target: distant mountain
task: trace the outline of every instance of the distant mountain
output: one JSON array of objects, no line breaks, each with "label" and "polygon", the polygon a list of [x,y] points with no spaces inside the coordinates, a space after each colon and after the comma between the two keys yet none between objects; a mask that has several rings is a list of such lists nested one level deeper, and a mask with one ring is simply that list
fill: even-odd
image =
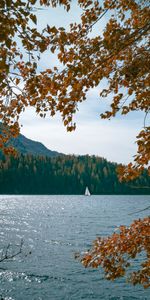
[{"label": "distant mountain", "polygon": [[10,143],[16,150],[22,154],[31,154],[35,156],[39,156],[56,157],[62,155],[62,153],[58,153],[60,152],[50,150],[43,145],[42,143],[35,141],[32,140],[25,137],[24,135],[20,134],[17,138],[13,138]]},{"label": "distant mountain", "polygon": [[[55,157],[65,155],[59,152],[50,150],[41,143],[27,138],[24,135],[20,134],[19,135],[17,138],[13,138],[9,141],[8,145],[10,145],[15,148],[18,152],[25,155],[26,154],[30,154],[34,156],[40,156]],[[0,121],[0,134],[3,134],[2,128],[4,128],[4,126]]]}]

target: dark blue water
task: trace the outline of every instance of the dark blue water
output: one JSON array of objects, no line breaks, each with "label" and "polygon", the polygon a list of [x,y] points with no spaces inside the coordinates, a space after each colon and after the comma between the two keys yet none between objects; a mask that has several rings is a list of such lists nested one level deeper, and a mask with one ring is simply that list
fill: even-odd
[{"label": "dark blue water", "polygon": [[14,251],[15,251],[22,238],[24,239],[23,252],[13,260],[0,263],[0,295],[6,300],[46,300],[50,299],[55,300],[78,300],[83,299],[88,300],[92,299],[129,300],[136,299],[146,300],[150,299],[150,290],[145,290],[140,286],[133,286],[126,283],[124,278],[114,282],[106,281],[102,270],[85,269],[79,262],[74,259],[74,253],[88,249],[96,236],[105,236],[110,234],[121,224],[129,225],[136,218],[143,217],[150,212],[146,211],[132,215],[128,214],[149,206],[150,196],[93,196],[89,197],[81,196],[0,196],[0,249],[5,248],[10,242]]}]

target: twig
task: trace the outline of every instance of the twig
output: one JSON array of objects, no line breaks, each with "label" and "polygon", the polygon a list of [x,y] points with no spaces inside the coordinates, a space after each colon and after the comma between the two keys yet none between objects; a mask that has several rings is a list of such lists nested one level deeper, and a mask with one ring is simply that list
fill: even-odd
[{"label": "twig", "polygon": [[146,120],[148,113],[149,115],[149,111],[150,110],[146,111],[144,119],[144,128],[146,128]]},{"label": "twig", "polygon": [[12,259],[22,253],[23,242],[23,238],[21,241],[19,250],[13,254],[9,254],[9,250],[11,245],[9,243],[6,248],[5,252],[4,254],[4,250],[3,248],[2,254],[0,260],[0,262],[4,262],[3,261]]},{"label": "twig", "polygon": [[127,215],[132,215],[146,210],[150,209],[150,206],[149,206],[145,208],[137,211],[135,212],[130,213]]}]

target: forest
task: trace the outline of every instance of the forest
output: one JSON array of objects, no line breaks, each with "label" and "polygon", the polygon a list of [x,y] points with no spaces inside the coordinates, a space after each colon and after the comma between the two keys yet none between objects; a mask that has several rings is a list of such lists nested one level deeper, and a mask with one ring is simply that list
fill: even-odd
[{"label": "forest", "polygon": [[0,194],[32,194],[30,195],[39,194],[75,194],[80,195],[84,194],[86,185],[88,186],[91,193],[95,195],[102,194],[144,194],[142,195],[150,194],[150,178],[145,170],[140,177],[128,182],[120,182],[118,178],[117,169],[119,165],[115,163],[109,162],[105,159],[100,157],[86,155],[82,156],[68,155],[64,155],[56,157],[36,156],[28,154],[27,155],[19,154],[15,156],[5,156],[1,154],[0,165]]}]

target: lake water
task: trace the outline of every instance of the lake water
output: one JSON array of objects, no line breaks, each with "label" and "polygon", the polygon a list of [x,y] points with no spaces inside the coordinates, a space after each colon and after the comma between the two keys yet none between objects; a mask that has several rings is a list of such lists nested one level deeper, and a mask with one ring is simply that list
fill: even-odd
[{"label": "lake water", "polygon": [[0,249],[5,248],[10,242],[15,250],[23,237],[24,242],[22,254],[18,256],[13,260],[0,263],[0,299],[11,300],[78,300],[83,299],[88,300],[92,299],[115,300],[129,300],[136,299],[146,300],[150,299],[150,289],[144,290],[142,286],[133,286],[126,283],[123,278],[114,282],[106,281],[102,270],[85,269],[79,262],[74,259],[74,252],[88,250],[96,236],[105,236],[110,234],[121,224],[129,225],[135,218],[144,217],[150,211],[140,212],[130,216],[129,213],[142,209],[149,205],[150,196],[93,196],[89,197],[81,196],[4,196],[0,195]]}]

